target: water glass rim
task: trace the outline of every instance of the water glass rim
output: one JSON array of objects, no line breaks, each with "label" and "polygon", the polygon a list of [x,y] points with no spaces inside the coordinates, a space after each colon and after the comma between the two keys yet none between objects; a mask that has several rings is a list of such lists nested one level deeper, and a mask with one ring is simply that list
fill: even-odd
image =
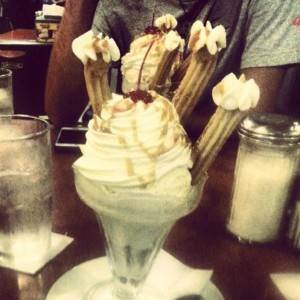
[{"label": "water glass rim", "polygon": [[3,123],[2,120],[8,120],[15,119],[19,120],[36,121],[43,125],[43,128],[32,133],[21,135],[23,136],[8,138],[4,138],[3,140],[0,136],[0,144],[6,142],[14,142],[31,139],[35,137],[41,136],[46,134],[50,129],[50,125],[48,121],[42,118],[34,116],[22,114],[14,114],[12,115],[0,115],[0,127]]},{"label": "water glass rim", "polygon": [[0,78],[6,78],[12,76],[12,70],[11,70],[7,68],[0,67]]}]

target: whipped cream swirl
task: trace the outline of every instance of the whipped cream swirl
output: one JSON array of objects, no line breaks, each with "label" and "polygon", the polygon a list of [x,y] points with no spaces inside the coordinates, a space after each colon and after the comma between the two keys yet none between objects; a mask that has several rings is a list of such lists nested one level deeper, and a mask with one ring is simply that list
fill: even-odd
[{"label": "whipped cream swirl", "polygon": [[259,88],[253,79],[246,80],[243,73],[238,79],[232,72],[222,79],[222,81],[215,86],[212,91],[212,96],[214,101],[217,105],[222,107],[227,110],[234,110],[239,109],[240,111],[244,111],[255,107],[257,104],[260,96],[260,92]]},{"label": "whipped cream swirl", "polygon": [[190,35],[189,43],[188,44],[188,48],[195,52],[206,46],[208,51],[212,55],[214,55],[222,49],[226,47],[226,34],[225,29],[221,24],[213,28],[211,24],[208,20],[205,27],[202,22],[198,20],[198,21],[194,22],[191,28]]},{"label": "whipped cream swirl", "polygon": [[180,124],[176,110],[168,100],[151,91],[154,101],[146,104],[142,101],[134,102],[130,99],[115,95],[102,109],[101,116],[96,122],[101,125],[97,131],[94,127],[94,120],[90,120],[86,144],[81,148],[83,155],[73,165],[87,178],[99,181],[104,185],[110,187],[139,187],[144,188],[159,181],[160,178],[167,177],[173,172],[181,178],[183,173],[191,180],[188,169],[192,166],[190,144],[183,128]]},{"label": "whipped cream swirl", "polygon": [[175,17],[174,16],[170,14],[167,14],[157,18],[154,23],[154,25],[164,32],[166,32],[170,30],[175,29],[177,25],[177,21]]},{"label": "whipped cream swirl", "polygon": [[118,47],[113,39],[108,37],[109,36],[103,37],[102,33],[96,36],[93,34],[92,29],[77,38],[73,41],[72,45],[72,49],[75,55],[81,60],[84,65],[88,62],[89,59],[96,61],[97,59],[97,54],[101,54],[103,58],[104,62],[108,63],[112,61],[116,61],[120,59],[120,52]]}]

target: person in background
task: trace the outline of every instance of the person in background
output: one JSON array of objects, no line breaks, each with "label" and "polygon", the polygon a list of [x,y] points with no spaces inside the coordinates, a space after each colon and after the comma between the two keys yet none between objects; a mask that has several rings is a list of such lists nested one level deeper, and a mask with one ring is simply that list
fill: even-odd
[{"label": "person in background", "polygon": [[[276,100],[286,73],[300,63],[300,28],[299,24],[300,14],[299,1],[289,0],[284,1],[276,0],[218,0],[144,1],[130,0],[126,1],[116,0],[68,0],[65,5],[66,9],[57,38],[53,47],[49,65],[45,98],[45,110],[53,124],[58,127],[75,124],[88,101],[83,74],[83,67],[81,63],[72,53],[71,44],[74,39],[91,28],[96,35],[100,32],[111,37],[118,43],[122,56],[126,53],[133,38],[152,22],[154,7],[156,6],[156,18],[169,12],[177,18],[178,22],[176,29],[185,39],[188,35],[189,29],[194,21],[200,19],[204,24],[209,20],[213,26],[220,25],[225,26],[227,37],[227,48],[220,53],[217,68],[208,85],[202,97],[209,99],[212,87],[216,84],[228,73],[233,72],[237,75],[244,73],[247,79],[254,78],[261,90],[261,97],[257,111],[276,112]],[[203,107],[197,107],[191,118],[191,130],[198,134],[200,121],[199,114],[209,116],[215,108],[211,101],[203,101]]]},{"label": "person in background", "polygon": [[57,127],[66,126],[73,126],[77,121],[88,102],[88,98],[85,86],[82,63],[78,59],[72,52],[71,45],[74,39],[87,31],[91,29],[93,17],[99,0],[68,0],[65,5],[65,11],[61,21],[58,33],[55,40],[50,58],[46,82],[45,99],[45,109],[52,123]]}]

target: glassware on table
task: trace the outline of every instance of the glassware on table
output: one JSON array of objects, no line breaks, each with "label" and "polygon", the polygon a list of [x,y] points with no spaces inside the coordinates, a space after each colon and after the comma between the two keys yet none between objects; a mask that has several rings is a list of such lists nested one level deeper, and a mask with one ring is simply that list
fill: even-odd
[{"label": "glassware on table", "polygon": [[[207,177],[204,175],[202,180],[198,185],[193,187],[185,200],[168,195],[160,195],[154,196],[151,194],[146,195],[131,191],[127,193],[110,194],[103,192],[103,188],[99,182],[88,179],[81,175],[81,173],[75,169],[75,183],[77,191],[82,201],[94,210],[96,215],[104,238],[106,254],[111,267],[113,280],[108,282],[100,282],[95,285],[88,291],[84,299],[89,300],[97,299],[106,300],[126,299],[137,300],[149,300],[160,299],[160,295],[149,287],[143,286],[155,258],[162,246],[170,230],[177,220],[193,211],[197,206],[200,200],[203,188]],[[161,207],[160,200],[168,204]]]},{"label": "glassware on table", "polygon": [[286,116],[273,114],[255,114],[249,116],[242,121],[239,129],[240,143],[236,165],[232,199],[231,213],[227,223],[227,229],[242,240],[253,242],[268,242],[278,240],[281,236],[290,193],[297,170],[300,156],[300,121]]},{"label": "glassware on table", "polygon": [[12,77],[12,71],[8,69],[4,68],[0,68],[0,115],[10,115],[14,113],[13,98]]},{"label": "glassware on table", "polygon": [[31,116],[17,115],[7,116],[0,116],[0,261],[7,262],[18,265],[29,264],[41,260],[50,248],[51,236],[51,209],[52,189],[51,154],[49,124],[44,120]]}]

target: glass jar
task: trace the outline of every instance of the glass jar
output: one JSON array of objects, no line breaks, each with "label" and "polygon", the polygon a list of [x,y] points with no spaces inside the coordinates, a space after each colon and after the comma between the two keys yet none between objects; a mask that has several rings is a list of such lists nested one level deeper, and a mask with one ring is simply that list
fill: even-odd
[{"label": "glass jar", "polygon": [[232,194],[231,212],[227,224],[227,229],[240,239],[252,242],[268,242],[276,240],[280,237],[293,181],[297,172],[300,150],[300,121],[286,116],[273,114],[254,114],[245,118],[241,123],[238,130],[240,141],[235,170]]}]

